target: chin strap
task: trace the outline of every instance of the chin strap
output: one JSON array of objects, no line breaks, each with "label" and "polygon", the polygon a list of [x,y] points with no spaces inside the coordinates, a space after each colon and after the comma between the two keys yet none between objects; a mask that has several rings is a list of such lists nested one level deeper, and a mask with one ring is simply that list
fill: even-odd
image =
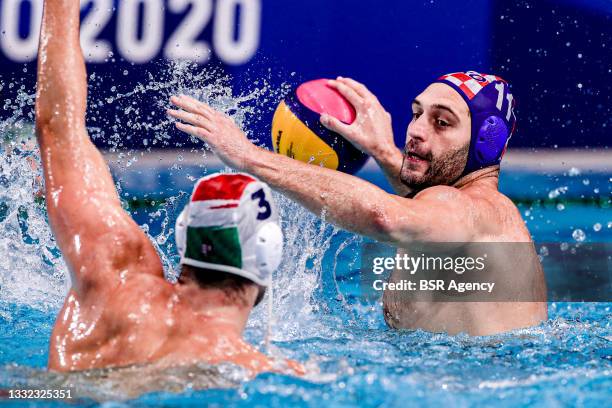
[{"label": "chin strap", "polygon": [[265,345],[266,353],[270,354],[271,350],[270,346],[271,342],[272,328],[273,299],[273,288],[272,275],[270,273],[268,286],[267,290],[268,294],[267,305],[267,323],[265,339]]}]

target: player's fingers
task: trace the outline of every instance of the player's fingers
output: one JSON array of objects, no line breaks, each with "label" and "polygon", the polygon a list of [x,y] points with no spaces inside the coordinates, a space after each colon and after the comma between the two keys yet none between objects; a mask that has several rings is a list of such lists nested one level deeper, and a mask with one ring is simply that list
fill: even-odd
[{"label": "player's fingers", "polygon": [[177,129],[200,139],[206,142],[209,142],[210,132],[200,127],[189,125],[179,122],[174,122]]},{"label": "player's fingers", "polygon": [[370,96],[374,96],[367,88],[366,86],[361,83],[350,78],[342,77],[339,76],[336,80],[344,84],[352,89],[359,95],[363,98],[366,98]]},{"label": "player's fingers", "polygon": [[196,105],[190,100],[184,97],[183,95],[178,95],[180,96],[173,96],[170,98],[170,102],[174,105],[180,108],[189,112],[197,112],[198,110]]},{"label": "player's fingers", "polygon": [[168,115],[176,119],[181,120],[184,122],[191,123],[192,125],[196,125],[201,126],[202,120],[202,116],[189,112],[183,110],[173,109],[167,109],[166,112]]},{"label": "player's fingers", "polygon": [[167,114],[174,118],[190,124],[206,128],[209,131],[211,127],[210,124],[210,120],[202,115],[192,113],[182,110],[167,109]]},{"label": "player's fingers", "polygon": [[323,114],[320,118],[320,122],[328,129],[334,132],[339,133],[344,136],[350,134],[351,128],[350,130],[350,125],[345,124],[336,118],[332,116],[327,114]]},{"label": "player's fingers", "polygon": [[338,81],[331,80],[327,83],[334,88],[350,102],[356,109],[362,105],[364,101],[364,99],[354,91],[354,90],[343,83]]},{"label": "player's fingers", "polygon": [[187,111],[194,113],[198,113],[209,117],[213,115],[214,111],[207,105],[191,97],[184,95],[177,96],[173,96],[170,98],[170,102],[175,105]]},{"label": "player's fingers", "polygon": [[207,104],[187,95],[181,95],[180,97],[186,101],[190,102],[191,103],[199,109],[206,113],[211,114],[217,112]]}]

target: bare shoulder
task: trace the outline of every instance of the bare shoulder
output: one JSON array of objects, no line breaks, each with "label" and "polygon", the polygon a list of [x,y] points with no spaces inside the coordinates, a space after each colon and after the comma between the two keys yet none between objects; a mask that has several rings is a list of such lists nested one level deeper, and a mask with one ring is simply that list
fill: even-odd
[{"label": "bare shoulder", "polygon": [[496,189],[477,186],[464,188],[462,192],[470,197],[475,206],[478,219],[478,223],[482,232],[489,236],[494,236],[501,239],[520,240],[529,239],[529,235],[519,211],[515,204],[505,195]]},{"label": "bare shoulder", "polygon": [[504,218],[511,216],[520,218],[520,215],[516,206],[509,198],[498,190],[493,188],[478,186],[470,186],[460,191],[471,199],[474,202],[478,203],[481,207],[483,211],[492,212]]},{"label": "bare shoulder", "polygon": [[125,282],[127,276],[140,275],[163,279],[163,268],[160,258],[148,237],[136,223],[132,222],[119,228],[103,231],[100,235],[88,234],[82,237],[81,250],[82,254],[79,258],[79,268],[74,284],[77,292],[84,296],[97,292],[111,290]]},{"label": "bare shoulder", "polygon": [[420,201],[430,209],[438,208],[445,211],[441,214],[447,222],[457,223],[470,229],[473,233],[471,240],[480,238],[495,239],[503,239],[504,235],[513,240],[528,237],[528,233],[518,210],[514,203],[506,196],[496,189],[489,186],[476,185],[459,188],[447,186],[435,186],[425,189],[416,196],[415,200]]},{"label": "bare shoulder", "polygon": [[462,201],[470,199],[470,196],[463,191],[455,187],[439,185],[427,188],[419,192],[414,198],[415,200],[438,201],[454,201],[458,200]]},{"label": "bare shoulder", "polygon": [[464,190],[448,186],[433,186],[420,191],[414,198],[415,202],[421,203],[431,210],[436,209],[445,211],[445,216],[450,217],[455,215],[465,219],[466,212],[470,213],[476,209],[478,199]]}]

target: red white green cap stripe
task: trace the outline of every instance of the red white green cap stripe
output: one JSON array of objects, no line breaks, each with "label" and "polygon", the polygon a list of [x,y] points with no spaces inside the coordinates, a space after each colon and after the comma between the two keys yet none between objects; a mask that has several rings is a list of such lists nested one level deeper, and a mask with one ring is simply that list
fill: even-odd
[{"label": "red white green cap stripe", "polygon": [[[177,245],[181,258],[181,264],[186,264],[201,268],[231,273],[247,278],[260,285],[267,286],[271,275],[270,264],[275,263],[273,270],[279,265],[282,248],[282,234],[278,225],[278,214],[269,187],[264,183],[249,175],[241,173],[218,173],[199,179],[195,186],[189,202],[177,220],[175,233]],[[277,231],[281,238],[268,236],[262,237],[261,231]],[[275,228],[270,228],[269,224],[275,224]],[[279,256],[270,257],[271,252]],[[274,242],[274,248],[267,248]]]}]

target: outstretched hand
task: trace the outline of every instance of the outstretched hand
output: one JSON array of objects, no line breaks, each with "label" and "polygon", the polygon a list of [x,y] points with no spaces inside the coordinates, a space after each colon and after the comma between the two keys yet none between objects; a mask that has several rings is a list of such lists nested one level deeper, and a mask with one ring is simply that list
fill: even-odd
[{"label": "outstretched hand", "polygon": [[327,84],[335,89],[351,103],[356,111],[356,119],[350,126],[327,114],[323,114],[320,119],[321,123],[327,128],[340,134],[357,148],[367,154],[377,158],[378,155],[385,154],[391,147],[395,147],[390,115],[382,106],[376,97],[361,83],[349,78],[339,77],[335,80],[330,80]]},{"label": "outstretched hand", "polygon": [[245,160],[253,151],[256,147],[228,115],[215,110],[206,104],[186,95],[180,95],[170,97],[170,102],[182,110],[170,109],[166,110],[168,115],[183,122],[176,122],[175,126],[182,131],[206,142],[215,154],[227,165],[238,170],[243,170],[245,166]]}]

